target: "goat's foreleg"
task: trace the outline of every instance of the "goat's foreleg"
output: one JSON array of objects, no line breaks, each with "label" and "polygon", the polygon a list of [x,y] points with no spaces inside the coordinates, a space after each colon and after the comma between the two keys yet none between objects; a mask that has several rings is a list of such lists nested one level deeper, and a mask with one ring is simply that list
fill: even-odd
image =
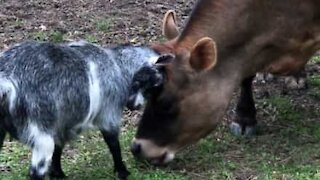
[{"label": "goat's foreleg", "polygon": [[61,157],[63,149],[63,145],[55,145],[54,150],[53,157],[52,155],[52,160],[49,172],[50,177],[57,178],[65,178],[66,176],[61,167]]},{"label": "goat's foreleg", "polygon": [[3,144],[5,138],[6,132],[3,128],[0,127],[0,151],[1,151]]},{"label": "goat's foreleg", "polygon": [[44,180],[52,159],[52,157],[54,150],[54,140],[52,136],[44,132],[42,132],[36,127],[31,130],[30,134],[29,145],[31,145],[32,149],[32,154],[31,167],[29,173],[30,179],[33,180]]},{"label": "goat's foreleg", "polygon": [[121,150],[119,141],[118,136],[118,131],[110,132],[105,130],[101,130],[101,132],[105,141],[107,144],[112,155],[114,163],[114,169],[118,174],[119,179],[124,180],[128,178],[126,177],[130,174],[122,160]]}]

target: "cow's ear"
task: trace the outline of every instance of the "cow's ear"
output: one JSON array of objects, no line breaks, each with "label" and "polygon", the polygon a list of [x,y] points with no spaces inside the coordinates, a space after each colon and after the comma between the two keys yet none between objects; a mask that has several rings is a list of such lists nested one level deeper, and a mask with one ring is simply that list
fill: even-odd
[{"label": "cow's ear", "polygon": [[206,37],[200,39],[193,47],[191,51],[190,58],[190,64],[193,69],[198,72],[205,71],[212,69],[216,64],[217,60],[217,51],[215,42],[210,38]]},{"label": "cow's ear", "polygon": [[164,36],[169,40],[176,38],[179,34],[179,31],[176,22],[176,13],[172,10],[168,10],[163,19],[162,30]]}]

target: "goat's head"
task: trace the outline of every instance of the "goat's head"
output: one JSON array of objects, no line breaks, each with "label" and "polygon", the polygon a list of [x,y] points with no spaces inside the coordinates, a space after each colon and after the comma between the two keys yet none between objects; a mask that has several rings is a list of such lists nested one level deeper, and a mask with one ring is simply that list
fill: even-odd
[{"label": "goat's head", "polygon": [[156,95],[157,92],[160,92],[164,82],[166,79],[166,74],[164,73],[165,69],[164,66],[167,64],[171,63],[171,62],[174,58],[174,56],[170,54],[160,55],[159,57],[154,64],[148,64],[144,66],[136,72],[133,78],[132,83],[130,88],[129,97],[127,104],[127,107],[131,110],[135,110],[140,109],[143,105],[145,101],[145,98],[148,98],[153,95]]}]

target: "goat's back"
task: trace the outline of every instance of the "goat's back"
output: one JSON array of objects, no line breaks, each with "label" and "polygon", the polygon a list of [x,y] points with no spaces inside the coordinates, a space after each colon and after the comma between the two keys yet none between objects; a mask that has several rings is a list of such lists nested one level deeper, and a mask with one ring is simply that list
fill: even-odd
[{"label": "goat's back", "polygon": [[83,54],[73,48],[66,46],[47,43],[26,42],[13,47],[2,54],[0,58],[0,74],[1,78],[0,87],[2,96],[1,103],[3,109],[8,109],[7,113],[10,113],[10,123],[7,119],[6,126],[15,127],[15,131],[22,132],[26,124],[34,122],[43,126],[43,128],[61,126],[64,128],[73,127],[87,115],[90,102],[89,91],[88,66]]}]

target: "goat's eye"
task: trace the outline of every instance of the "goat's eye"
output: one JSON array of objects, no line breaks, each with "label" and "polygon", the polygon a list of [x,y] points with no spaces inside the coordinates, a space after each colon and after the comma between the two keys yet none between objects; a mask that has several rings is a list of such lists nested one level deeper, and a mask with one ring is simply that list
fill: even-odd
[{"label": "goat's eye", "polygon": [[140,82],[136,81],[134,82],[133,83],[132,87],[137,88],[139,88],[140,84]]},{"label": "goat's eye", "polygon": [[163,89],[161,84],[157,86],[153,86],[148,88],[143,91],[144,96],[148,99],[152,96],[155,97],[157,97],[160,93],[162,90]]},{"label": "goat's eye", "polygon": [[140,84],[140,82],[136,81],[134,81],[131,85],[131,93],[135,93],[139,91],[141,89]]}]

